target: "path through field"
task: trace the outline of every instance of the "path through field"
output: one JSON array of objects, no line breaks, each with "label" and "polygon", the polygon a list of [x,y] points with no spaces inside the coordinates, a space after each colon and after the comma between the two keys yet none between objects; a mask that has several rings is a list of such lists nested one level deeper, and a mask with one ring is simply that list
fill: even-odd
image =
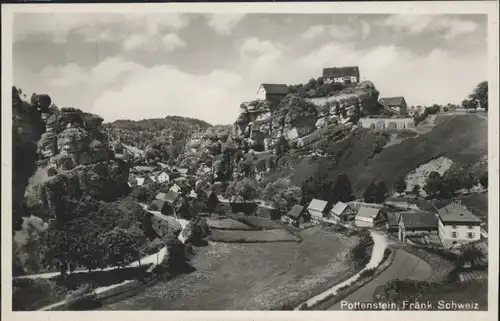
[{"label": "path through field", "polygon": [[397,249],[395,255],[393,263],[383,272],[374,279],[341,301],[327,309],[330,310],[341,310],[341,302],[346,301],[351,303],[360,302],[372,302],[372,298],[375,291],[378,286],[386,284],[389,280],[398,279],[427,280],[432,276],[432,269],[427,263],[419,258],[400,249]]}]

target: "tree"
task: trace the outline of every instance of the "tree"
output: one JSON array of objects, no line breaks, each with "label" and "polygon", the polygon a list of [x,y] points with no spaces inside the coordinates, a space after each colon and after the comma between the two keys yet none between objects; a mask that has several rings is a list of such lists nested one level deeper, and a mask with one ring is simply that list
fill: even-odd
[{"label": "tree", "polygon": [[384,182],[383,183],[382,181],[377,184],[376,189],[375,195],[375,199],[377,203],[383,203],[385,199],[388,192],[388,190]]},{"label": "tree", "polygon": [[420,193],[420,189],[421,189],[420,185],[417,184],[413,186],[412,191],[414,194],[418,196]]},{"label": "tree", "polygon": [[257,182],[253,179],[248,178],[244,178],[244,179],[236,181],[232,181],[228,186],[226,190],[226,195],[230,198],[234,196],[244,200],[245,202],[254,199],[258,196],[258,186]]},{"label": "tree", "polygon": [[407,185],[404,176],[402,176],[398,178],[398,179],[395,183],[393,187],[393,189],[397,192],[401,194],[402,193],[406,190]]},{"label": "tree", "polygon": [[472,108],[483,108],[488,111],[488,83],[487,81],[483,81],[477,85],[472,94],[468,95],[471,103],[474,107]]},{"label": "tree", "polygon": [[468,99],[464,99],[462,102],[462,108],[467,109],[469,109],[474,108],[474,104],[469,100]]},{"label": "tree", "polygon": [[472,266],[476,266],[480,261],[484,260],[485,256],[485,254],[476,244],[470,243],[466,244],[461,247],[460,252],[459,261],[463,264],[469,264]]},{"label": "tree", "polygon": [[351,184],[347,175],[343,174],[339,174],[335,183],[335,185],[333,189],[333,200],[332,198],[333,203],[337,203],[338,201],[347,202],[351,201],[352,199],[352,193]]},{"label": "tree", "polygon": [[437,172],[433,171],[429,175],[423,188],[426,193],[430,195],[434,195],[438,194],[442,187],[441,188],[442,183],[442,179],[441,175]]},{"label": "tree", "polygon": [[377,185],[374,184],[376,183],[371,182],[365,190],[364,195],[363,193],[363,198],[366,203],[375,203],[376,201]]},{"label": "tree", "polygon": [[461,187],[466,189],[469,191],[474,187],[477,182],[477,180],[473,177],[471,173],[462,176],[460,180],[460,185]]},{"label": "tree", "polygon": [[482,174],[481,174],[479,178],[479,181],[481,185],[484,189],[488,189],[488,174],[487,172]]},{"label": "tree", "polygon": [[272,202],[276,209],[287,211],[292,207],[300,202],[302,195],[302,190],[298,186],[292,185],[290,180],[286,178],[281,178],[277,180],[268,184],[264,190],[262,194],[264,199]]},{"label": "tree", "polygon": [[280,136],[275,146],[275,152],[278,157],[283,155],[289,149],[288,142],[285,138],[284,136]]}]

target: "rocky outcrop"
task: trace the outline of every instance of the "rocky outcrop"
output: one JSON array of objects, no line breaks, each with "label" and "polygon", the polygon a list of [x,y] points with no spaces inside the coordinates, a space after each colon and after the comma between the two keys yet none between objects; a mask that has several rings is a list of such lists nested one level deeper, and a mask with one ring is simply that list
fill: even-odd
[{"label": "rocky outcrop", "polygon": [[23,95],[21,90],[14,87],[12,89],[12,115],[13,155],[12,162],[13,166],[12,175],[12,206],[13,224],[16,229],[21,226],[23,216],[29,215],[26,211],[25,206],[24,195],[26,187],[30,178],[36,170],[37,154],[38,147],[36,143],[45,131],[43,117],[46,113],[50,104],[50,98],[39,100],[34,96],[31,103],[22,98]]},{"label": "rocky outcrop", "polygon": [[[79,109],[68,107],[59,109],[53,105],[49,106],[51,102],[50,96],[42,95],[38,97],[33,95],[31,101],[34,105],[19,100],[15,103],[23,105],[23,109],[29,110],[32,119],[28,122],[22,121],[28,117],[20,117],[14,128],[18,128],[21,135],[15,137],[19,145],[27,140],[37,142],[33,148],[33,163],[39,166],[36,174],[31,177],[30,183],[31,187],[22,195],[28,200],[39,199],[40,202],[28,201],[27,214],[34,210],[38,214],[45,212],[48,217],[57,218],[68,216],[68,212],[75,211],[81,199],[88,198],[95,200],[112,201],[128,192],[128,179],[130,167],[123,149],[115,146],[110,146],[107,136],[101,132],[102,118],[96,115],[83,112]],[[23,170],[13,171],[18,174]],[[122,154],[115,153],[115,149]],[[29,175],[33,175],[34,169]]]}]

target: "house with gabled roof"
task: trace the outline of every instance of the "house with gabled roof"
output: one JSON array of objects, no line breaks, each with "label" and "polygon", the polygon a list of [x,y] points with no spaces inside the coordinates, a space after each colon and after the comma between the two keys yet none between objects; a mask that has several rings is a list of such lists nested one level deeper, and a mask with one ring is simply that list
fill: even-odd
[{"label": "house with gabled roof", "polygon": [[466,243],[479,240],[481,239],[481,227],[482,221],[466,207],[455,201],[437,210],[438,216],[438,226],[439,236],[444,247],[450,247],[456,244]]},{"label": "house with gabled roof", "polygon": [[399,232],[399,219],[400,213],[398,212],[388,212],[384,215],[386,215],[386,228],[389,233]]},{"label": "house with gabled roof", "polygon": [[157,194],[155,198],[166,202],[171,205],[175,205],[178,201],[180,198],[180,194],[174,191],[170,190],[167,193],[161,192]]},{"label": "house with gabled roof", "polygon": [[427,234],[437,234],[438,226],[436,215],[434,213],[426,212],[420,212],[413,211],[409,212],[404,212],[400,213],[398,223],[398,237],[400,241],[405,242],[407,241],[407,237],[415,236],[419,236]]},{"label": "house with gabled roof", "polygon": [[383,216],[380,208],[361,206],[359,209],[357,214],[355,218],[355,225],[359,227],[374,227],[378,225],[384,221],[384,217]]},{"label": "house with gabled roof", "polygon": [[379,103],[384,107],[387,109],[395,111],[399,114],[404,115],[408,114],[407,113],[407,104],[404,97],[399,96],[397,97],[384,97],[379,99]]},{"label": "house with gabled roof", "polygon": [[257,92],[257,100],[264,100],[274,102],[278,102],[282,100],[289,92],[289,87],[285,84],[276,84],[265,83],[261,84]]},{"label": "house with gabled roof", "polygon": [[321,200],[317,199],[313,199],[309,204],[307,208],[307,210],[312,219],[317,220],[321,220],[325,217],[326,217],[328,213],[327,208],[328,202],[326,201]]},{"label": "house with gabled roof", "polygon": [[358,66],[347,66],[345,67],[339,67],[323,68],[323,78],[326,82],[345,83],[343,84],[352,83],[360,83],[360,74]]},{"label": "house with gabled roof", "polygon": [[307,212],[305,208],[303,206],[299,205],[294,205],[286,214],[281,217],[282,222],[296,226],[305,221],[307,216]]},{"label": "house with gabled roof", "polygon": [[350,204],[338,201],[333,207],[330,212],[331,217],[336,220],[339,221],[345,222],[354,220],[356,215],[356,212]]},{"label": "house with gabled roof", "polygon": [[156,199],[152,201],[148,207],[148,209],[152,211],[156,211],[160,212],[165,215],[169,215],[173,213],[172,208],[166,201],[158,199]]}]

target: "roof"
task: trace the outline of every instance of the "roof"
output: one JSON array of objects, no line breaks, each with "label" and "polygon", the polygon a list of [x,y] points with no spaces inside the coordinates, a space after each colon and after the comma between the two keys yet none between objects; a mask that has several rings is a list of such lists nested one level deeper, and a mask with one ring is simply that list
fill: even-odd
[{"label": "roof", "polygon": [[[166,193],[160,193],[165,195],[163,196],[162,200],[163,200],[167,202],[172,203],[178,198],[180,194],[174,191],[170,190],[165,194]],[[158,194],[157,197],[158,199]]]},{"label": "roof", "polygon": [[379,214],[380,210],[379,208],[373,208],[369,207],[361,206],[356,217],[361,217],[374,219]]},{"label": "roof", "polygon": [[324,211],[327,205],[327,201],[325,201],[317,199],[313,199],[310,203],[308,207],[308,209],[310,209],[322,212]]},{"label": "roof", "polygon": [[188,169],[186,168],[178,168],[177,171],[182,174],[186,174],[188,173]]},{"label": "roof", "polygon": [[324,68],[323,71],[323,77],[328,78],[341,77],[350,76],[354,76],[359,77],[360,75],[358,66],[345,66],[347,67],[342,67]]},{"label": "roof", "polygon": [[437,219],[434,213],[426,212],[404,212],[400,214],[400,218],[403,222],[405,228],[437,228],[438,226]]},{"label": "roof", "polygon": [[291,210],[287,213],[287,216],[294,218],[298,218],[301,214],[304,208],[303,206],[298,205],[294,205]]},{"label": "roof", "polygon": [[397,226],[399,221],[400,215],[400,213],[394,212],[389,212],[386,214],[387,218],[387,222],[389,226]]},{"label": "roof", "polygon": [[262,88],[263,86],[267,94],[283,94],[285,95],[289,93],[289,89],[287,85],[285,84],[272,84],[265,83],[261,84],[261,86]]},{"label": "roof", "polygon": [[379,99],[379,103],[385,106],[399,106],[404,104],[405,102],[405,101],[404,97],[385,97]]},{"label": "roof", "polygon": [[160,200],[165,200],[166,198],[166,193],[162,192],[161,192],[157,194],[155,198],[155,199]]},{"label": "roof", "polygon": [[153,206],[160,210],[164,207],[166,202],[162,200],[156,199],[152,201],[149,207],[152,208]]},{"label": "roof", "polygon": [[464,206],[456,202],[453,202],[440,209],[438,209],[438,213],[441,220],[446,223],[481,223],[482,221]]},{"label": "roof", "polygon": [[332,208],[331,212],[336,215],[341,215],[349,206],[349,204],[341,202],[337,202],[333,208]]}]

